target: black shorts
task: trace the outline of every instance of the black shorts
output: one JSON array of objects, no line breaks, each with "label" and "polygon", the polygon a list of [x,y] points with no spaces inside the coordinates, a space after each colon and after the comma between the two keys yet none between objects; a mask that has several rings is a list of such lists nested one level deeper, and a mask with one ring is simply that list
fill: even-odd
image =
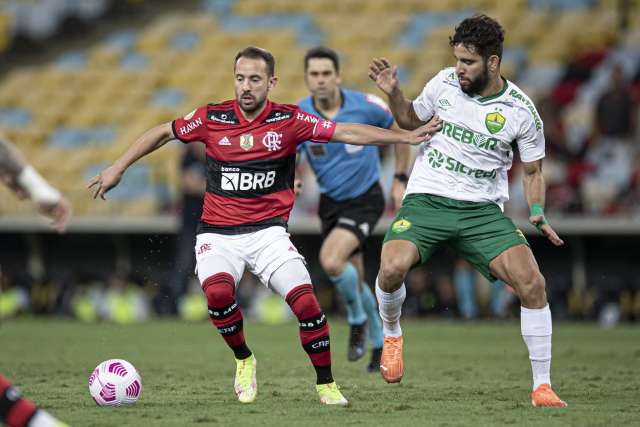
[{"label": "black shorts", "polygon": [[355,234],[361,245],[371,233],[382,215],[385,207],[385,201],[380,183],[376,183],[364,193],[356,198],[342,201],[336,201],[325,195],[321,194],[319,204],[319,215],[321,220],[322,232],[322,238],[325,239],[329,233],[334,227],[338,227],[346,229]]}]

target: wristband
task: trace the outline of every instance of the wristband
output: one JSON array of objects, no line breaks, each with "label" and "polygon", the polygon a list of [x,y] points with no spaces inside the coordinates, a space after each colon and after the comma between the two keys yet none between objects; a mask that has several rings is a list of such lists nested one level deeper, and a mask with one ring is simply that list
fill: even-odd
[{"label": "wristband", "polygon": [[406,184],[408,181],[408,176],[404,173],[397,173],[395,174],[394,175],[394,179],[396,179],[401,182]]},{"label": "wristband", "polygon": [[548,224],[548,222],[544,214],[544,208],[538,203],[533,203],[530,208],[530,216],[541,216],[542,218],[540,222],[536,224],[534,224],[539,230],[542,225]]},{"label": "wristband", "polygon": [[60,201],[61,195],[59,191],[53,187],[43,178],[39,174],[32,166],[28,165],[21,171],[16,180],[19,185],[27,192],[33,201],[39,204],[55,204]]}]

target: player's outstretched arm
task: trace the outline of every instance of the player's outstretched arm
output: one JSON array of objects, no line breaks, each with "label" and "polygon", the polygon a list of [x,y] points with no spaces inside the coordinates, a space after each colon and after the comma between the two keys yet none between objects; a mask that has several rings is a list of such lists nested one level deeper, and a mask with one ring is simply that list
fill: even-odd
[{"label": "player's outstretched arm", "polygon": [[50,218],[52,227],[59,232],[64,231],[71,215],[71,206],[67,199],[55,188],[48,183],[23,157],[17,148],[9,142],[0,133],[0,181],[4,182],[19,198],[28,198],[36,203],[40,213]]},{"label": "player's outstretched arm", "polygon": [[414,130],[426,123],[418,118],[414,110],[412,102],[405,97],[399,85],[399,81],[397,77],[397,66],[390,64],[386,58],[374,58],[369,67],[368,75],[387,96],[390,108],[396,121],[401,128],[409,130]]},{"label": "player's outstretched arm", "polygon": [[385,129],[363,124],[343,123],[337,123],[336,127],[332,140],[355,145],[379,145],[402,144],[418,145],[431,139],[432,135],[440,130],[442,121],[437,115],[426,124],[412,131]]},{"label": "player's outstretched arm", "polygon": [[104,194],[113,188],[118,185],[126,169],[139,159],[161,147],[174,138],[171,121],[154,127],[147,131],[119,158],[110,166],[103,170],[97,175],[90,179],[87,188],[93,188],[93,199],[98,197],[105,199]]},{"label": "player's outstretched arm", "polygon": [[532,162],[523,162],[524,170],[524,178],[523,182],[525,194],[530,208],[530,212],[529,221],[551,241],[554,245],[559,246],[565,244],[549,224],[545,217],[543,208],[545,201],[545,188],[544,179],[542,173],[542,160],[537,160]]}]

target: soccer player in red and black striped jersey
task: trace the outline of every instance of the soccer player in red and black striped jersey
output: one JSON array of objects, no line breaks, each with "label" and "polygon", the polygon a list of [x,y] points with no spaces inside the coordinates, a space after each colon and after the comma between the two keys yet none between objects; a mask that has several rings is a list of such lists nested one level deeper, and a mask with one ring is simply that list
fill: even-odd
[{"label": "soccer player in red and black striped jersey", "polygon": [[[0,183],[3,183],[20,198],[28,198],[35,203],[40,213],[48,217],[51,221],[51,226],[59,232],[64,232],[71,215],[71,205],[63,195],[43,178],[26,160],[20,151],[0,133]],[[6,425],[10,427],[66,427],[64,423],[55,418],[46,411],[37,407],[32,401],[22,396],[20,392],[13,386],[7,378],[0,374],[0,425]]]},{"label": "soccer player in red and black striped jersey", "polygon": [[26,398],[11,384],[7,378],[0,374],[0,425],[6,425],[9,427],[67,427],[66,424],[58,420],[44,410],[39,408],[30,400]]},{"label": "soccer player in red and black striped jersey", "polygon": [[270,52],[250,46],[237,54],[234,65],[235,100],[199,107],[184,117],[155,127],[146,132],[112,165],[90,180],[89,187],[94,187],[93,198],[100,197],[117,185],[126,169],[137,160],[176,138],[185,143],[199,141],[205,143],[207,162],[207,185],[202,216],[195,247],[198,276],[207,298],[211,320],[235,355],[236,361],[235,391],[240,401],[246,403],[254,401],[257,393],[255,357],[245,342],[241,312],[235,300],[235,289],[246,268],[258,276],[263,283],[284,298],[299,321],[302,345],[317,373],[317,389],[322,403],[344,405],[348,403],[332,378],[328,323],[314,295],[310,277],[302,257],[291,242],[286,226],[294,200],[294,171],[297,145],[307,140],[324,143],[333,139],[352,144],[418,144],[430,138],[441,126],[438,118],[413,132],[388,130],[360,124],[335,123],[304,112],[297,105],[275,104],[268,99],[269,92],[278,82],[274,74],[275,62]]}]

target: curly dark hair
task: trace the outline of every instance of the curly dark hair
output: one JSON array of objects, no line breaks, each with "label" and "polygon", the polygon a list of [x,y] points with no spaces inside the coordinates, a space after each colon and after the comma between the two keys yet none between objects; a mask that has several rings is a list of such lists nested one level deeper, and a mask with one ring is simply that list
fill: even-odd
[{"label": "curly dark hair", "polygon": [[486,60],[488,58],[493,55],[497,55],[500,60],[502,58],[504,35],[504,30],[500,24],[495,20],[488,16],[483,14],[479,14],[472,17],[464,19],[455,29],[455,34],[449,38],[449,43],[451,47],[461,44],[467,48],[472,48]]}]

